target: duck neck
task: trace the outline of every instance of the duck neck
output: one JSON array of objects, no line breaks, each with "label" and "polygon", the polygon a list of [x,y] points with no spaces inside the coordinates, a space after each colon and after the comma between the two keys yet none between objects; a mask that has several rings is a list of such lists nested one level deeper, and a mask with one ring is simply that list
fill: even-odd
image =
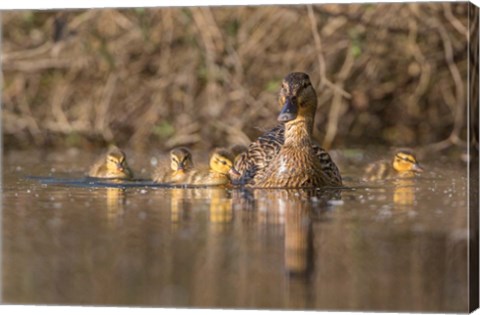
[{"label": "duck neck", "polygon": [[293,146],[302,146],[311,144],[311,136],[313,129],[313,120],[305,117],[299,117],[292,121],[285,123],[285,140],[284,145]]}]

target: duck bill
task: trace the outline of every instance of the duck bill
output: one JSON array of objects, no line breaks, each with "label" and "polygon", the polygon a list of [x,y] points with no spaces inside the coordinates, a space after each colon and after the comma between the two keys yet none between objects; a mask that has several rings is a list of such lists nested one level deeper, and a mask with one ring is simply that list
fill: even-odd
[{"label": "duck bill", "polygon": [[412,170],[415,172],[421,173],[425,170],[418,164],[414,164]]},{"label": "duck bill", "polygon": [[120,164],[117,164],[117,170],[121,172],[123,172],[124,171],[124,167]]},{"label": "duck bill", "polygon": [[298,111],[298,106],[296,102],[294,101],[289,97],[288,97],[278,117],[278,121],[284,123],[293,120],[297,117]]},{"label": "duck bill", "polygon": [[229,175],[232,176],[236,177],[241,175],[233,166],[228,172]]},{"label": "duck bill", "polygon": [[182,172],[185,170],[185,165],[183,163],[179,163],[177,169],[177,171]]}]

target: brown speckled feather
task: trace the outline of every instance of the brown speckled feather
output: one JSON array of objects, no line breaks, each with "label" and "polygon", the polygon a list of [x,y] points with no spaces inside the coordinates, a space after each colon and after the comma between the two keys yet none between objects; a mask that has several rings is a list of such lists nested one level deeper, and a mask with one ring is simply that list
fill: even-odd
[{"label": "brown speckled feather", "polygon": [[[259,178],[265,178],[265,172],[267,167],[280,151],[284,143],[284,136],[285,128],[284,124],[279,124],[262,135],[248,147],[248,151],[241,154],[238,158],[236,162],[235,168],[240,172],[241,176],[235,183],[240,184],[244,184],[255,185]],[[331,184],[337,186],[342,185],[342,181],[340,173],[337,167],[327,152],[317,144],[313,143],[311,146],[313,153],[318,159],[320,167],[329,179]],[[317,161],[312,161],[312,163],[317,163]]]}]

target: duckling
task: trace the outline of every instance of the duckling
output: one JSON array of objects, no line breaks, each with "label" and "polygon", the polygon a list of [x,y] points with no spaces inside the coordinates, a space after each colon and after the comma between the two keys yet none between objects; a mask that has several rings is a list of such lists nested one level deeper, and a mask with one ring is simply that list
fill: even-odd
[{"label": "duckling", "polygon": [[118,179],[131,179],[133,176],[133,174],[127,163],[125,153],[115,146],[112,146],[107,153],[98,160],[91,168],[87,176],[99,178]]},{"label": "duckling", "polygon": [[194,166],[191,153],[188,148],[182,147],[181,147],[170,150],[170,164],[171,170],[167,172],[162,171],[161,169],[157,169],[154,175],[153,179],[155,182],[168,183],[180,183],[184,181],[188,178],[188,173],[192,170]]},{"label": "duckling", "polygon": [[419,173],[423,172],[423,168],[419,164],[413,152],[409,150],[404,149],[396,152],[393,158],[393,161],[383,160],[377,161],[367,166],[365,170],[364,180],[371,181],[386,179],[396,177],[413,177],[415,173]]},{"label": "duckling", "polygon": [[311,136],[313,132],[314,118],[317,105],[317,97],[308,75],[300,72],[294,72],[287,75],[283,80],[279,96],[279,103],[282,108],[277,120],[281,123],[265,133],[249,146],[247,152],[242,153],[235,162],[235,167],[241,175],[235,184],[246,184],[252,187],[306,188],[310,187],[331,186],[335,187],[342,186],[342,180],[339,170],[328,153],[317,144],[312,141]]},{"label": "duckling", "polygon": [[225,185],[231,182],[230,176],[238,176],[238,173],[233,164],[234,158],[233,154],[229,151],[225,149],[220,148],[213,151],[209,161],[209,165],[210,169],[206,170],[193,170],[189,173],[189,177],[184,183],[189,185],[204,186]]}]

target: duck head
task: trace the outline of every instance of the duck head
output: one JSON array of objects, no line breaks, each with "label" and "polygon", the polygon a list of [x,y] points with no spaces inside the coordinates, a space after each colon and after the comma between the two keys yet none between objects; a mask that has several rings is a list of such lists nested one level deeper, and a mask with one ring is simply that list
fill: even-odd
[{"label": "duck head", "polygon": [[124,152],[119,149],[120,148],[113,146],[109,151],[106,156],[106,166],[108,170],[114,173],[124,173],[127,168],[128,170],[128,166],[126,160],[126,156]]},{"label": "duck head", "polygon": [[281,89],[279,95],[279,103],[282,107],[282,108],[278,117],[278,122],[287,123],[291,121],[303,119],[313,121],[317,105],[317,98],[316,93],[311,83],[308,75],[302,72],[294,72],[289,74],[283,79]]},{"label": "duck head", "polygon": [[234,161],[234,157],[232,153],[227,150],[223,149],[216,149],[212,154],[210,161],[210,167],[214,172],[226,175],[231,175],[236,176],[240,175],[234,167],[233,163]]},{"label": "duck head", "polygon": [[399,150],[401,151],[397,151],[394,157],[393,162],[393,168],[398,172],[414,172],[419,173],[423,172],[423,168],[421,167],[416,159],[416,158],[412,152],[408,150]]},{"label": "duck head", "polygon": [[172,171],[183,171],[191,169],[193,166],[192,156],[190,151],[187,148],[183,147],[179,147],[181,148],[176,148],[170,151],[171,167]]}]

